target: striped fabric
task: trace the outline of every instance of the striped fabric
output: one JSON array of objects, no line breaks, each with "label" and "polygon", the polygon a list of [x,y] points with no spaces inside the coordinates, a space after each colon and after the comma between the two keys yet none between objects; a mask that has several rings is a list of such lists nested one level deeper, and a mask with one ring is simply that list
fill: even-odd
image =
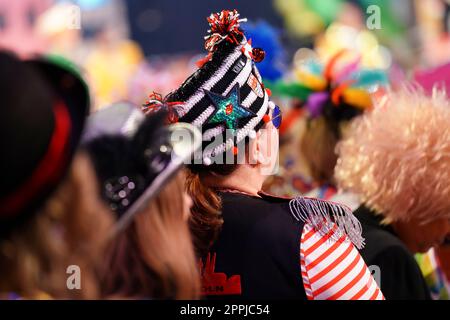
[{"label": "striped fabric", "polygon": [[233,147],[234,143],[233,137],[224,137],[225,128],[223,124],[208,125],[209,118],[213,115],[215,108],[212,102],[206,94],[205,90],[224,96],[228,94],[236,84],[238,84],[241,104],[255,113],[256,117],[242,119],[236,132],[236,144],[248,136],[250,130],[258,130],[264,115],[268,113],[269,98],[263,86],[261,77],[254,62],[246,51],[250,45],[244,36],[239,45],[232,46],[226,43],[215,52],[210,60],[192,75],[176,90],[167,96],[167,101],[177,101],[183,103],[177,111],[180,117],[178,121],[191,123],[203,130],[203,141],[208,142],[222,134],[224,139],[220,145],[213,145],[203,151],[203,157],[213,157]]},{"label": "striped fabric", "polygon": [[330,233],[324,236],[319,234],[312,226],[306,223],[302,232],[300,248],[301,270],[305,290],[308,299],[313,300],[384,300],[383,295],[375,282],[362,258],[352,243],[343,235],[339,241],[334,241],[330,239],[337,226]]}]

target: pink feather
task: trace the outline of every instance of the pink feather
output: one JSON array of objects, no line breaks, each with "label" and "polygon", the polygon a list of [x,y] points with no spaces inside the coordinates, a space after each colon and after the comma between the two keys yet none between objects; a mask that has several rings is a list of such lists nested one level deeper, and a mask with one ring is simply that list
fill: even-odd
[{"label": "pink feather", "polygon": [[334,75],[334,78],[335,82],[339,83],[348,79],[349,76],[358,69],[360,61],[361,60],[359,56],[356,60],[352,62],[345,66]]},{"label": "pink feather", "polygon": [[414,73],[413,80],[417,83],[424,88],[425,92],[429,95],[431,95],[434,85],[442,89],[445,89],[447,93],[450,93],[450,63],[448,63],[443,65],[436,67],[432,69],[424,70],[419,70]]}]

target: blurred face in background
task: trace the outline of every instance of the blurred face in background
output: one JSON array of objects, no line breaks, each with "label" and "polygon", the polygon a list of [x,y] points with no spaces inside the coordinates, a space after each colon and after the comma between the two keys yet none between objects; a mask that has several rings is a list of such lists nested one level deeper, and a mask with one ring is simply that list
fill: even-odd
[{"label": "blurred face in background", "polygon": [[407,222],[394,222],[393,226],[398,235],[413,253],[419,252],[423,253],[429,250],[430,248],[440,246],[450,235],[450,219],[445,217],[432,220],[432,221],[424,223],[415,219],[412,219]]}]

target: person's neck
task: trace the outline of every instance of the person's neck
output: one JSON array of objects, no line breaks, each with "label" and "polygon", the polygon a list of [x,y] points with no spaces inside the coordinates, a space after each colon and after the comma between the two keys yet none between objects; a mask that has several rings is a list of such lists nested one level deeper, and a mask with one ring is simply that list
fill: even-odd
[{"label": "person's neck", "polygon": [[258,196],[258,192],[261,190],[265,177],[260,174],[258,169],[248,165],[239,165],[237,169],[231,174],[227,176],[218,178],[216,177],[212,177],[206,181],[209,186],[219,189],[226,190],[235,191],[245,193],[251,195]]}]

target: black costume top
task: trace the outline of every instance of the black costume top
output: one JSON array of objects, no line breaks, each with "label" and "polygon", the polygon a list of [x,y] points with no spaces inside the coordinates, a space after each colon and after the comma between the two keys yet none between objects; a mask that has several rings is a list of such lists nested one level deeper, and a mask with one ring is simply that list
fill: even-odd
[{"label": "black costume top", "polygon": [[[275,197],[260,193],[260,197],[231,192],[220,192],[224,223],[218,238],[202,261],[202,293],[210,298],[227,295],[247,299],[351,299],[381,299],[382,295],[360,255],[346,235],[340,233],[338,225],[332,222],[333,230],[324,233],[313,227],[309,220],[315,218],[323,221],[327,215],[331,216],[337,213],[344,216],[339,205],[315,199],[306,198],[288,199]],[[349,221],[354,218],[350,209]],[[339,233],[338,239],[332,237]],[[306,219],[299,218],[296,213]],[[293,209],[297,203],[298,207]]]},{"label": "black costume top", "polygon": [[426,300],[431,299],[430,293],[423,277],[420,269],[412,254],[390,226],[381,224],[382,217],[374,214],[366,206],[361,206],[355,211],[355,215],[361,223],[363,228],[363,235],[366,240],[366,245],[360,252],[365,261],[368,266],[378,266],[380,269],[380,287],[387,300],[394,299],[409,299]]},{"label": "black costume top", "polygon": [[299,244],[303,222],[297,222],[290,213],[288,200],[279,198],[273,198],[268,201],[264,199],[236,193],[225,192],[221,193],[224,224],[218,239],[210,250],[210,261],[215,262],[215,271],[228,275],[227,283],[210,281],[209,287],[205,282],[203,290],[205,294],[226,294],[239,296],[245,298],[295,298],[306,299],[299,267],[300,255]]}]

